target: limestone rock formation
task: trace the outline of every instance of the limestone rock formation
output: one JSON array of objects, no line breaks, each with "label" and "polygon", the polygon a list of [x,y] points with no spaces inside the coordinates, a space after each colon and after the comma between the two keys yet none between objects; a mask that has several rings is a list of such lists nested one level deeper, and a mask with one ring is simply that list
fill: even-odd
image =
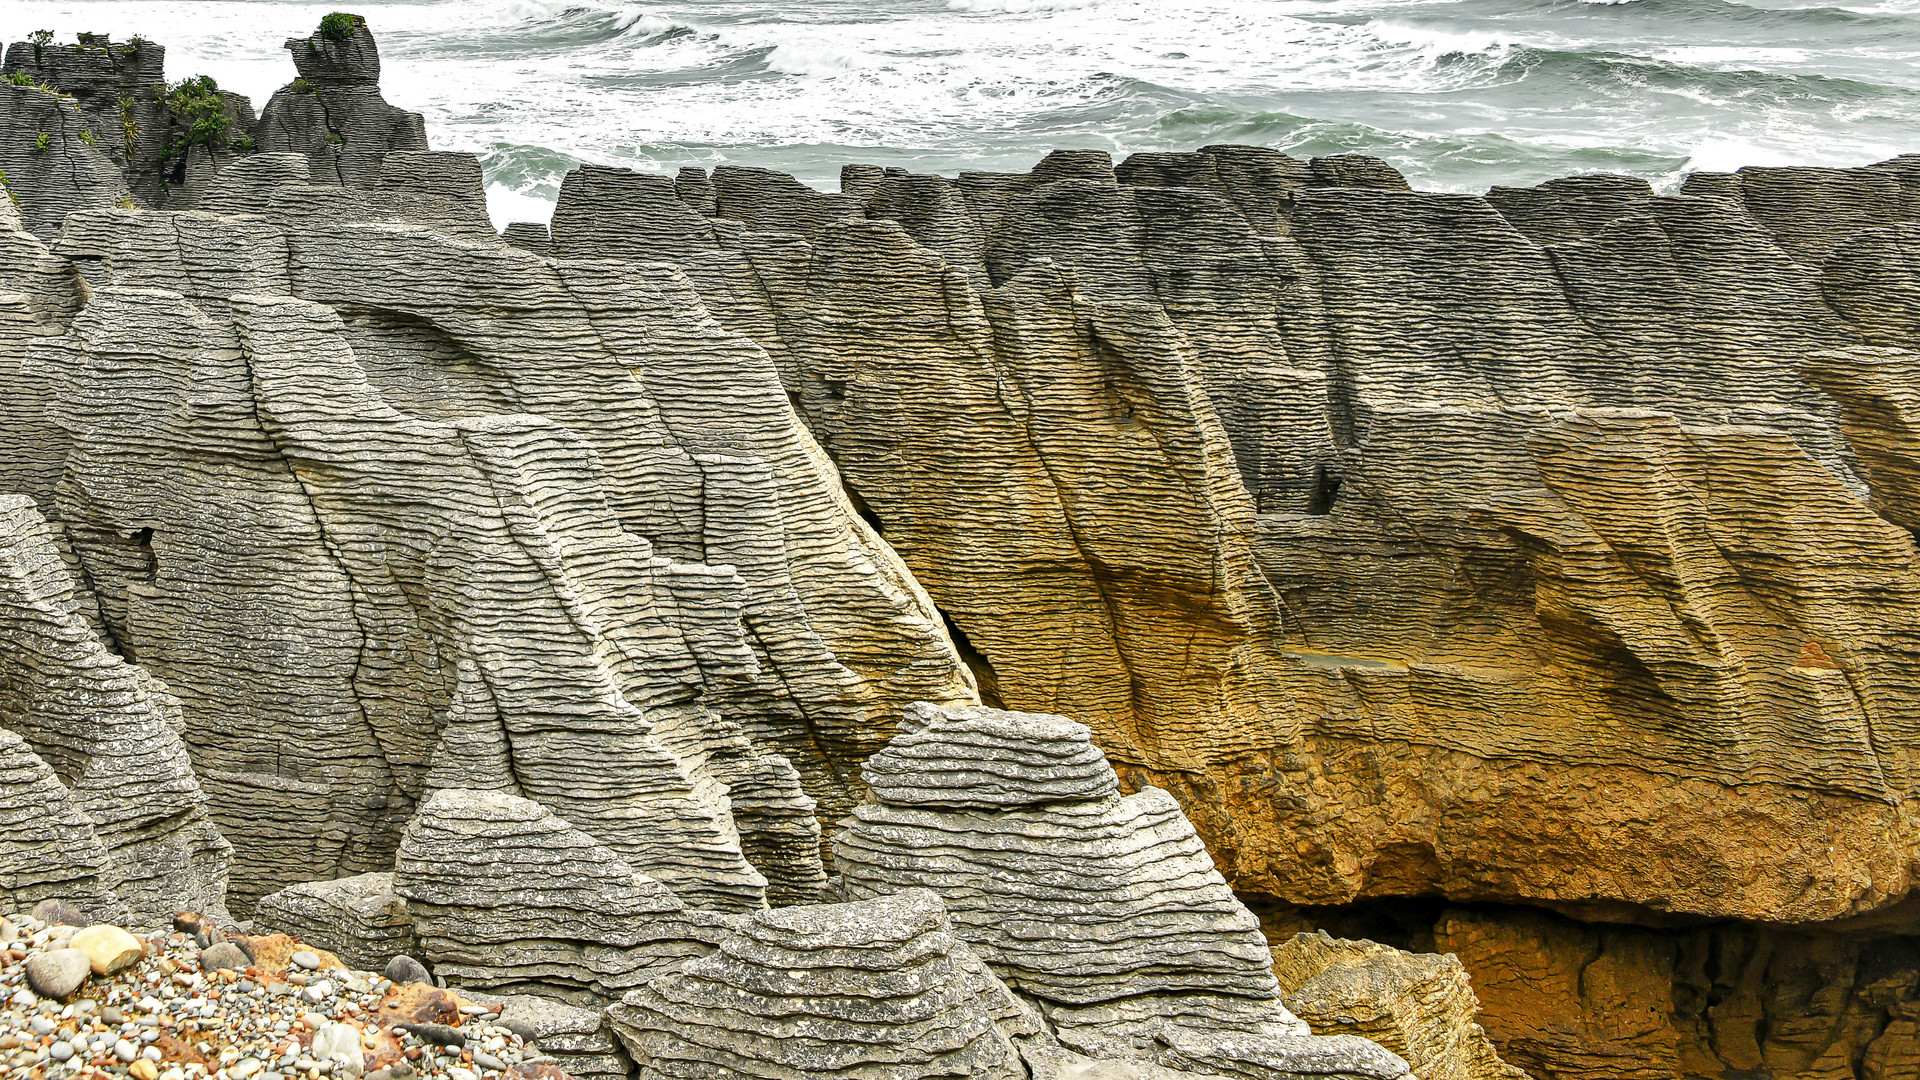
[{"label": "limestone rock formation", "polygon": [[74,904],[89,918],[103,920],[124,917],[125,910],[105,881],[112,875],[111,858],[99,841],[92,824],[47,763],[15,733],[0,728],[0,822],[0,896],[11,910],[26,910],[42,900],[52,899]]},{"label": "limestone rock formation", "polygon": [[859,903],[808,906],[757,913],[716,952],[629,994],[608,1012],[613,1027],[636,1061],[641,1079],[728,1076],[795,1078],[866,1076],[877,1080],[961,1076],[1016,1080],[1026,1075],[1017,1051],[992,1014],[996,983],[950,931],[941,901],[922,889]]},{"label": "limestone rock formation", "polygon": [[364,19],[354,15],[330,14],[311,35],[286,41],[299,78],[274,93],[262,110],[255,144],[263,151],[294,151],[308,155],[314,176],[328,183],[363,185],[380,177],[384,157],[391,151],[426,151],[428,147],[422,116],[388,104],[379,91],[380,62],[375,40]]},{"label": "limestone rock formation", "polygon": [[80,282],[69,264],[52,254],[39,238],[26,230],[13,201],[0,197],[0,428],[10,435],[0,446],[0,491],[31,496],[44,514],[53,512],[53,489],[63,470],[67,448],[64,435],[46,416],[52,392],[46,379],[28,369],[28,354],[40,338],[57,336],[82,305]]},{"label": "limestone rock formation", "polygon": [[9,204],[5,213],[19,215],[27,231],[49,243],[56,238],[66,214],[76,210],[112,206],[130,195],[123,174],[105,154],[80,136],[83,131],[93,138],[91,127],[72,100],[49,88],[0,81],[0,170],[5,176],[4,188],[0,188],[0,201]]},{"label": "limestone rock formation", "polygon": [[510,995],[502,999],[500,1022],[531,1036],[541,1054],[550,1058],[574,1080],[624,1080],[636,1070],[606,1020],[606,1011],[603,1007],[580,1008],[545,998],[522,995]]},{"label": "limestone rock formation", "polygon": [[[32,746],[11,751],[25,805],[45,804],[49,820],[39,827],[51,841],[53,821],[72,835],[73,850],[58,856],[87,871],[69,878],[50,873],[43,884],[24,871],[9,888],[15,892],[93,877],[124,906],[137,926],[163,926],[182,908],[223,915],[230,847],[208,819],[206,802],[179,734],[179,703],[147,671],[112,653],[82,614],[84,602],[45,522],[26,496],[0,494],[0,725]],[[69,806],[84,814],[85,828],[76,832]],[[90,887],[64,899],[83,903],[95,891]],[[96,843],[104,850],[104,861],[86,853]]]},{"label": "limestone rock formation", "polygon": [[[624,785],[660,783],[622,770],[579,784],[582,738],[634,755],[652,724],[656,770],[689,770],[682,819],[707,815],[713,844],[738,845],[775,880],[775,899],[803,899],[823,886],[812,807],[792,767],[765,749],[795,747],[812,773],[831,775],[817,745],[859,745],[902,698],[966,694],[966,679],[922,593],[841,498],[768,369],[747,383],[726,367],[732,410],[714,410],[705,387],[723,374],[702,359],[715,347],[754,361],[753,346],[704,322],[697,300],[670,275],[634,276],[593,267],[557,267],[491,242],[469,245],[401,225],[328,223],[305,215],[307,187],[293,182],[264,207],[276,221],[116,212],[72,220],[61,246],[99,285],[90,314],[44,363],[71,391],[54,416],[79,442],[66,468],[89,479],[60,504],[122,646],[162,671],[189,703],[189,728],[228,832],[257,868],[243,889],[379,868],[443,741],[446,784],[518,784],[588,825],[643,869],[670,879],[707,871],[635,819],[596,820],[585,800],[607,804]],[[506,602],[502,593],[441,591],[493,561],[506,585],[530,557],[514,535],[534,519],[561,544],[538,558],[559,593],[537,618],[560,619],[559,599],[577,593],[588,606],[536,638],[577,641],[583,682],[535,684],[477,636],[512,634],[473,606]],[[211,523],[232,512],[225,485],[248,470],[250,496],[279,505],[300,539]],[[333,556],[326,537],[376,525],[412,539],[405,560]],[[147,527],[180,548],[164,573],[130,565],[106,537]],[[183,604],[189,595],[223,596],[218,617],[127,619],[129,606]],[[226,658],[257,651],[267,625],[310,642],[302,656],[234,666]],[[259,790],[303,806],[308,824],[249,819]],[[173,405],[190,383],[228,395],[232,411],[188,414]],[[117,435],[143,398],[157,422],[131,461]],[[324,297],[352,315],[345,322],[308,303],[232,303],[241,291]],[[348,449],[366,437],[434,449],[416,464]],[[82,388],[160,374],[172,389],[99,397]],[[200,708],[226,710],[248,735],[200,738]],[[325,342],[327,392],[300,391],[306,352]],[[753,870],[737,864],[723,889],[750,906],[760,894]],[[265,770],[257,749],[297,729],[306,764],[279,751]],[[654,354],[644,383],[615,358],[645,341]],[[278,576],[290,557],[311,567],[300,594],[288,594]],[[653,556],[635,531],[677,556],[723,561],[721,568]],[[254,570],[233,576],[233,538],[243,536]],[[337,385],[360,386],[366,407],[342,412]],[[361,799],[399,796],[386,815],[362,818]],[[514,773],[502,772],[500,723],[512,727]],[[577,720],[582,708],[628,718],[596,729]],[[383,495],[412,485],[434,494],[423,504]],[[397,643],[383,655],[360,648],[362,634]],[[334,479],[346,465],[375,470],[361,483]],[[439,641],[428,633],[449,618],[470,620]],[[498,714],[486,697],[533,694]],[[168,462],[205,456],[207,468],[182,472]],[[610,661],[586,644],[595,633],[615,648]],[[108,355],[127,348],[146,358],[130,365]],[[566,736],[542,716],[573,716]],[[482,652],[445,656],[448,639]],[[421,272],[388,273],[394,262],[416,261]],[[862,618],[812,618],[848,606]]]},{"label": "limestone rock formation", "polygon": [[255,910],[254,926],[289,935],[331,952],[354,969],[383,971],[394,956],[415,954],[416,944],[405,899],[394,892],[393,873],[383,872],[298,884],[260,898]]},{"label": "limestone rock formation", "polygon": [[1146,1059],[1171,1068],[1270,1077],[1312,1074],[1398,1077],[1407,1065],[1361,1039],[1318,1040],[1282,1004],[1259,920],[1235,899],[1171,796],[1155,787],[1125,797],[1085,726],[1062,717],[921,705],[910,711],[908,729],[868,762],[864,774],[874,795],[835,834],[835,859],[845,894],[859,900],[924,887],[944,898],[956,931],[1010,987],[1038,1000],[1062,1045],[1093,1057]]},{"label": "limestone rock formation", "polygon": [[[1477,197],[1413,192],[1385,165],[1347,157],[1300,162],[1258,147],[1214,147],[1111,164],[1100,154],[1054,154],[1025,176],[912,177],[850,167],[841,197],[805,197],[765,177],[712,199],[680,180],[584,170],[563,187],[551,242],[561,254],[678,262],[721,320],[764,345],[849,488],[951,619],[990,704],[1064,712],[1092,726],[1128,786],[1159,784],[1180,798],[1236,887],[1310,905],[1425,893],[1621,914],[1823,920],[1883,906],[1910,889],[1913,821],[1902,806],[1910,696],[1895,673],[1910,647],[1878,619],[1903,605],[1913,569],[1900,525],[1901,453],[1872,450],[1885,407],[1847,419],[1826,389],[1865,367],[1844,350],[1911,343],[1905,238],[1916,209],[1909,158],[1857,170],[1749,170],[1665,196],[1626,178],[1577,178]],[[1827,552],[1844,549],[1838,594],[1812,586]],[[1591,433],[1612,447],[1601,462],[1581,442]]]},{"label": "limestone rock formation", "polygon": [[449,986],[505,993],[531,993],[587,1004],[613,998],[653,976],[706,953],[739,922],[739,917],[690,909],[662,883],[634,871],[616,854],[536,802],[504,793],[446,789],[426,801],[402,838],[393,878],[393,892],[406,899],[423,955]]},{"label": "limestone rock formation", "polygon": [[[197,76],[170,83],[164,76],[165,48],[139,36],[118,44],[105,34],[81,33],[73,45],[35,41],[12,43],[0,69],[51,89],[72,106],[75,123],[64,126],[68,146],[58,153],[67,174],[56,187],[30,187],[29,220],[59,212],[60,195],[92,195],[86,205],[113,205],[125,199],[149,206],[192,207],[197,194],[217,173],[249,152],[256,119],[247,97],[219,89],[211,79]],[[74,182],[82,171],[103,176],[98,161],[103,158],[119,171],[123,182]],[[0,141],[0,161],[9,147],[21,147],[17,134]]]},{"label": "limestone rock formation", "polygon": [[1322,932],[1299,934],[1273,948],[1274,968],[1289,1009],[1319,1033],[1347,1033],[1376,1042],[1403,1057],[1422,1080],[1527,1080],[1524,1071],[1502,1062],[1475,1018],[1481,1007],[1459,958],[1451,955],[1413,954],[1369,941],[1337,940]]}]

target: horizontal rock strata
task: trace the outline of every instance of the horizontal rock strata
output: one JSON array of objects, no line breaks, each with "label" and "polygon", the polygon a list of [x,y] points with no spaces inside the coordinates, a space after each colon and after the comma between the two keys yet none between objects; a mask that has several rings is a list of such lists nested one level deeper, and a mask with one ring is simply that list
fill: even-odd
[{"label": "horizontal rock strata", "polygon": [[505,993],[534,993],[586,1005],[610,999],[660,973],[712,951],[718,941],[739,924],[739,917],[690,909],[663,884],[631,869],[618,855],[534,801],[502,793],[448,789],[427,800],[402,837],[393,878],[393,891],[406,900],[422,955],[449,986]]},{"label": "horizontal rock strata", "polygon": [[383,971],[395,956],[413,955],[416,945],[406,901],[394,892],[393,873],[384,872],[302,883],[262,897],[255,908],[254,925],[292,936],[326,949],[354,968]]},{"label": "horizontal rock strata", "polygon": [[[1880,628],[1880,589],[1900,608],[1912,576],[1903,445],[1882,391],[1840,388],[1855,372],[1896,379],[1912,355],[1913,158],[1852,170],[1762,170],[1695,178],[1679,196],[1624,178],[1576,178],[1478,196],[1414,192],[1384,164],[1351,156],[1302,162],[1267,149],[1220,146],[1186,154],[1056,153],[1027,174],[939,177],[849,166],[839,196],[807,192],[743,169],[667,179],[585,168],[564,184],[551,235],[556,253],[676,262],[723,322],[763,344],[849,486],[957,628],[992,703],[1068,713],[1092,727],[1129,785],[1162,785],[1183,801],[1235,886],[1313,905],[1410,894],[1774,920],[1822,920],[1884,905],[1909,890],[1912,822],[1901,806],[1912,695],[1896,675],[1912,645]],[[1839,587],[1831,594],[1797,576],[1840,549]]]},{"label": "horizontal rock strata", "polygon": [[[25,803],[68,804],[82,812],[87,826],[66,857],[94,867],[85,877],[97,877],[139,927],[166,925],[176,910],[188,909],[223,915],[230,847],[208,818],[207,803],[179,734],[179,702],[145,670],[114,654],[96,635],[96,627],[82,613],[90,598],[80,593],[47,524],[26,496],[0,494],[0,724],[33,748],[18,748]],[[36,887],[24,870],[13,888]],[[105,852],[104,864],[85,852],[96,844]],[[71,817],[61,809],[42,828]]]},{"label": "horizontal rock strata", "polygon": [[1040,1001],[1055,1034],[1067,1049],[1103,1058],[1141,1058],[1172,1068],[1255,1076],[1332,1075],[1399,1077],[1406,1063],[1359,1038],[1316,1039],[1282,1004],[1259,920],[1233,897],[1186,818],[1168,794],[1154,787],[1123,798],[1085,726],[1061,717],[986,709],[914,707],[907,732],[870,760],[864,772],[876,801],[860,806],[835,834],[835,858],[846,894],[859,900],[923,887],[940,895],[952,913],[954,929],[1009,986]]},{"label": "horizontal rock strata", "polygon": [[941,902],[925,891],[910,891],[892,897],[852,904],[817,905],[756,914],[716,952],[629,994],[608,1012],[611,1023],[634,1057],[642,1079],[728,1075],[773,1078],[861,1076],[892,1078],[963,1076],[1015,1079],[1026,1075],[1016,1049],[995,1021],[987,999],[996,983],[950,932]]},{"label": "horizontal rock strata", "polygon": [[1458,956],[1412,953],[1367,941],[1338,940],[1323,933],[1298,935],[1273,948],[1274,968],[1290,1010],[1320,1033],[1348,1033],[1373,1041],[1402,1056],[1421,1080],[1527,1080],[1525,1072],[1502,1061],[1475,1018],[1481,1008]]}]

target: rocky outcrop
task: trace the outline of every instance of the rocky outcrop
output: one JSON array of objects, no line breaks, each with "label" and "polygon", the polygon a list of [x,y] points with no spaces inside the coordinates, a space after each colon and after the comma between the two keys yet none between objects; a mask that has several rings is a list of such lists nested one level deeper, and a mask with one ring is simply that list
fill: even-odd
[{"label": "rocky outcrop", "polygon": [[[546,263],[490,241],[471,245],[400,224],[327,221],[304,214],[312,187],[292,182],[260,204],[274,219],[119,213],[72,219],[61,247],[98,285],[93,308],[43,364],[69,391],[53,415],[76,442],[61,510],[122,646],[162,673],[188,703],[188,735],[254,889],[382,867],[411,800],[431,785],[508,786],[547,800],[646,871],[683,888],[718,864],[685,857],[690,835],[594,809],[641,792],[686,825],[705,817],[709,848],[737,850],[774,880],[774,899],[803,899],[824,885],[812,806],[793,767],[769,751],[790,749],[810,778],[833,776],[821,748],[872,743],[905,697],[966,695],[967,681],[924,594],[845,502],[757,349],[713,326],[677,277]],[[578,676],[538,680],[519,660],[526,640],[551,642]],[[288,528],[266,534],[240,525],[226,487],[243,475],[248,496]],[[167,558],[133,562],[108,538],[152,528]],[[750,907],[762,888],[736,853],[732,883],[708,882]],[[229,402],[221,411],[180,412],[176,405],[193,383]],[[582,760],[644,762],[653,772],[617,769],[580,784]],[[381,552],[338,542],[371,528],[390,536]],[[238,293],[321,298],[333,309],[288,300],[233,302]],[[653,357],[640,380],[619,358],[641,347]],[[304,643],[296,656],[260,646],[288,633]],[[275,817],[256,817],[259,792],[279,792]],[[195,717],[231,714],[217,740]],[[743,366],[710,366],[711,349],[730,349]],[[820,786],[843,805],[853,794],[843,781]],[[299,591],[284,589],[287,566],[304,565]],[[207,602],[216,616],[160,615]],[[141,394],[93,394],[124,379]],[[370,799],[397,800],[377,817],[362,810]],[[112,432],[147,431],[137,449]],[[359,387],[350,410],[338,387]]]},{"label": "rocky outcrop", "polygon": [[624,1080],[635,1072],[633,1063],[622,1048],[606,1020],[604,1007],[580,1008],[544,998],[521,995],[511,995],[502,999],[500,1022],[531,1037],[542,1056],[551,1058],[573,1080]]},{"label": "rocky outcrop", "polygon": [[[1580,178],[1480,197],[1413,192],[1384,166],[1351,157],[1302,163],[1260,148],[1215,147],[1110,165],[1101,154],[1056,154],[1024,176],[907,177],[851,170],[842,197],[807,200],[764,178],[710,208],[694,185],[587,170],[568,182],[552,226],[556,252],[679,262],[721,319],[780,357],[789,391],[863,505],[953,622],[992,701],[1068,713],[1091,726],[1129,786],[1160,784],[1180,798],[1236,887],[1313,905],[1413,894],[1774,920],[1827,920],[1886,904],[1909,889],[1912,822],[1900,806],[1910,695],[1896,672],[1909,648],[1865,596],[1909,589],[1912,556],[1894,511],[1901,467],[1871,444],[1802,370],[1873,335],[1887,348],[1900,334],[1907,161],[1836,173],[1750,170],[1673,197],[1621,178]],[[1844,585],[1831,597],[1800,574],[1840,549]],[[1826,192],[1845,213],[1812,213]]]},{"label": "rocky outcrop", "polygon": [[52,254],[40,239],[26,230],[13,201],[0,197],[0,428],[12,436],[0,445],[0,491],[31,496],[43,513],[53,513],[53,489],[64,467],[67,444],[63,433],[48,419],[51,388],[43,376],[30,370],[27,356],[40,338],[58,336],[82,304],[80,284],[70,265]]},{"label": "rocky outcrop", "polygon": [[[33,748],[17,747],[10,753],[24,807],[45,804],[42,844],[71,832],[58,859],[72,861],[73,874],[48,873],[42,880],[23,867],[8,889],[24,897],[36,889],[74,887],[74,895],[57,898],[96,903],[108,892],[138,926],[163,926],[182,908],[223,915],[230,847],[208,819],[206,802],[179,734],[179,703],[147,671],[116,656],[95,635],[66,564],[44,520],[24,495],[0,495],[0,724]],[[78,885],[81,879],[98,880],[99,888]],[[97,845],[105,858],[88,854]]]},{"label": "rocky outcrop", "polygon": [[1501,1061],[1476,1018],[1480,1006],[1461,961],[1453,955],[1414,954],[1369,941],[1338,940],[1322,933],[1301,933],[1273,948],[1274,969],[1289,1008],[1319,1034],[1348,1033],[1376,1042],[1403,1057],[1422,1080],[1526,1080],[1525,1072]]},{"label": "rocky outcrop", "polygon": [[254,926],[289,935],[330,952],[355,969],[382,971],[395,956],[412,956],[417,948],[405,899],[394,892],[393,873],[384,872],[302,883],[262,897],[255,908]]},{"label": "rocky outcrop", "polygon": [[[220,90],[212,78],[194,77],[171,83],[164,76],[164,47],[140,37],[116,44],[109,35],[82,33],[72,45],[35,41],[12,43],[0,70],[56,92],[72,109],[75,123],[60,125],[71,145],[59,152],[66,175],[59,184],[33,187],[29,220],[49,219],[52,231],[34,230],[52,240],[65,197],[86,196],[85,206],[137,201],[145,206],[191,208],[199,191],[218,173],[250,151],[256,119],[247,97]],[[8,151],[28,145],[0,119],[0,162]],[[114,183],[99,163],[104,160],[120,171],[121,183]],[[61,130],[43,127],[58,145]],[[101,179],[76,182],[83,171]]]},{"label": "rocky outcrop", "polygon": [[426,801],[404,835],[396,859],[392,889],[406,901],[423,955],[447,986],[506,993],[530,993],[586,1004],[607,1000],[712,949],[739,921],[738,917],[690,909],[662,883],[632,870],[618,855],[535,802],[507,794],[448,789]]},{"label": "rocky outcrop", "polygon": [[47,243],[57,238],[64,216],[76,210],[109,207],[130,197],[124,175],[98,147],[99,140],[73,101],[52,88],[0,80],[0,170],[6,177],[0,200],[9,204],[5,213],[18,216],[25,229]]},{"label": "rocky outcrop", "polygon": [[940,900],[920,889],[877,900],[757,913],[716,952],[629,994],[608,1012],[611,1025],[636,1060],[641,1078],[732,1076],[803,1078],[858,1075],[891,1078],[966,1076],[1016,1080],[1027,1075],[1010,1037],[996,1022],[994,998],[1008,994],[951,933]]},{"label": "rocky outcrop", "polygon": [[1053,1031],[1066,1048],[1095,1057],[1144,1059],[1173,1068],[1253,1076],[1332,1074],[1398,1077],[1407,1065],[1360,1039],[1316,1040],[1282,1004],[1259,921],[1233,897],[1172,797],[1156,788],[1121,797],[1114,774],[1081,725],[1061,717],[968,708],[914,707],[900,736],[869,761],[864,773],[876,801],[860,806],[834,837],[843,891],[858,900],[923,887],[941,896],[953,914],[954,929],[1010,987],[1039,1000]]},{"label": "rocky outcrop", "polygon": [[111,858],[99,841],[92,823],[48,764],[15,733],[0,728],[0,822],[0,896],[12,911],[24,910],[49,899],[74,905],[89,919],[107,920],[123,917],[126,910],[112,893],[107,880],[113,874]]},{"label": "rocky outcrop", "polygon": [[426,151],[428,147],[422,115],[387,104],[379,91],[380,61],[375,41],[363,17],[334,13],[309,36],[286,41],[299,77],[276,92],[263,107],[255,140],[260,150],[301,152],[310,159],[313,176],[327,183],[366,185],[381,178],[383,158],[391,151]]}]

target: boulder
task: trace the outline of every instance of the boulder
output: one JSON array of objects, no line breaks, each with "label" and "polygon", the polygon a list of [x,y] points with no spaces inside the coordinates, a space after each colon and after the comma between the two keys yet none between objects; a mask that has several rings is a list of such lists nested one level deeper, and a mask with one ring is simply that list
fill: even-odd
[{"label": "boulder", "polygon": [[25,965],[25,972],[28,984],[34,992],[44,998],[62,1000],[72,995],[84,984],[93,971],[91,959],[85,951],[77,948],[58,948],[34,953]]},{"label": "boulder", "polygon": [[70,946],[86,954],[93,973],[99,975],[109,975],[126,968],[146,955],[145,944],[121,927],[109,924],[95,924],[82,929],[71,937]]}]

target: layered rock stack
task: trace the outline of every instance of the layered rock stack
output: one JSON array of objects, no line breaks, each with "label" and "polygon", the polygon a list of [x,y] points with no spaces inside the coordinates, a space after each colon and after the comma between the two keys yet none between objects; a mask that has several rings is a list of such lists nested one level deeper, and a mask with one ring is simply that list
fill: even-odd
[{"label": "layered rock stack", "polygon": [[1319,1031],[1349,1033],[1376,1042],[1403,1057],[1421,1080],[1527,1080],[1526,1072],[1502,1061],[1475,1018],[1481,1009],[1468,975],[1457,956],[1414,954],[1368,941],[1339,940],[1321,932],[1299,934],[1273,948],[1274,968],[1289,1009]]},{"label": "layered rock stack", "polygon": [[362,186],[379,178],[383,159],[390,151],[426,151],[428,147],[422,116],[388,104],[379,91],[380,63],[377,46],[363,17],[333,13],[310,35],[285,41],[299,77],[275,93],[263,108],[256,142],[260,150],[300,152],[310,159],[313,175],[328,183]]},{"label": "layered rock stack", "polygon": [[754,914],[741,932],[722,941],[719,951],[626,996],[608,1018],[638,1064],[641,1080],[727,1076],[778,1078],[872,1077],[887,1080],[961,1076],[1017,1080],[1027,1075],[1015,1046],[995,1020],[997,983],[952,933],[939,899],[919,889],[878,900],[792,908]]},{"label": "layered rock stack", "polygon": [[[0,725],[32,746],[14,749],[28,803],[71,806],[84,814],[85,838],[77,834],[68,858],[85,865],[139,926],[163,926],[181,908],[223,914],[230,848],[209,819],[203,794],[179,733],[179,702],[144,669],[117,656],[101,641],[86,613],[92,600],[80,593],[45,521],[24,495],[0,495]],[[47,818],[46,829],[72,816],[63,809]],[[102,863],[86,852],[97,844],[108,857]],[[29,878],[11,887],[33,886]]]},{"label": "layered rock stack", "polygon": [[608,1000],[689,959],[707,954],[739,921],[739,917],[690,909],[663,884],[632,870],[618,855],[534,801],[502,793],[444,790],[426,801],[403,836],[393,877],[393,891],[407,901],[415,937],[437,976],[453,986],[505,994],[533,992],[582,1004]]},{"label": "layered rock stack", "polygon": [[576,1007],[546,998],[512,994],[502,999],[500,1022],[527,1036],[537,1044],[542,1055],[549,1058],[573,1080],[625,1080],[636,1071],[606,1019],[606,1009],[599,1007]]},{"label": "layered rock stack", "polygon": [[125,916],[125,909],[111,891],[107,881],[113,874],[111,858],[99,841],[92,823],[48,765],[15,733],[0,728],[0,821],[5,823],[0,835],[0,898],[9,910],[24,910],[49,899],[71,905],[89,919],[112,920]]},{"label": "layered rock stack", "polygon": [[1233,897],[1180,808],[1159,788],[1121,797],[1116,776],[1084,726],[1060,716],[920,705],[910,711],[903,734],[870,760],[862,774],[874,796],[835,833],[835,860],[846,894],[861,899],[926,887],[946,900],[956,931],[1010,987],[1038,1000],[1063,1046],[1094,1057],[1152,1059],[1167,1066],[1261,1076],[1326,1071],[1335,1060],[1354,1075],[1400,1076],[1406,1065],[1359,1039],[1319,1041],[1282,1004],[1259,921]]},{"label": "layered rock stack", "polygon": [[394,875],[389,871],[297,884],[261,898],[255,910],[255,924],[324,948],[356,969],[383,970],[395,956],[414,955],[416,944],[406,900],[394,892]]}]

